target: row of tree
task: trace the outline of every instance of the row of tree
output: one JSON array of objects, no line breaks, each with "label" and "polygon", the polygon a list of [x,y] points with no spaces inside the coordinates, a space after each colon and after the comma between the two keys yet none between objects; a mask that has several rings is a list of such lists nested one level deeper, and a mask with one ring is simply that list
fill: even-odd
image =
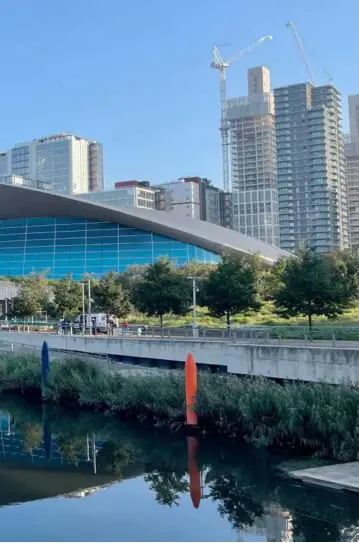
[{"label": "row of tree", "polygon": [[[265,267],[257,256],[239,257],[232,254],[225,254],[218,265],[210,265],[193,263],[177,268],[169,261],[163,258],[148,266],[134,267],[123,273],[110,272],[100,279],[92,281],[93,310],[115,315],[120,318],[126,318],[133,309],[152,317],[158,317],[162,326],[165,314],[185,315],[192,309],[192,278],[197,277],[198,293],[197,304],[208,308],[211,315],[218,318],[225,316],[229,327],[232,315],[254,311],[259,311],[264,301],[272,300],[276,312],[283,317],[306,315],[310,327],[314,316],[323,315],[329,318],[335,318],[355,303],[358,293],[359,262],[356,256],[346,253],[335,253],[328,255],[317,255],[310,250],[303,248],[298,257],[280,260],[271,268]],[[34,274],[20,282],[19,295],[12,301],[9,317],[27,318],[43,311],[54,317],[64,317],[70,320],[82,311],[83,297],[83,285],[69,276],[57,281],[50,281],[42,274]]]}]

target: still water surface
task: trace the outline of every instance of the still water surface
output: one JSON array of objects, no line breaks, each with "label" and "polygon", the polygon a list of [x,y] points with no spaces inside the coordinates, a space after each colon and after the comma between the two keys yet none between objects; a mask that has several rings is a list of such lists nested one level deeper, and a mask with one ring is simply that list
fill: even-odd
[{"label": "still water surface", "polygon": [[236,442],[163,435],[156,430],[121,423],[105,415],[72,412],[48,407],[44,410],[16,399],[7,398],[0,400],[0,509],[1,541],[276,541],[338,541],[359,540],[359,496],[303,486],[283,476],[282,468],[284,459]]}]

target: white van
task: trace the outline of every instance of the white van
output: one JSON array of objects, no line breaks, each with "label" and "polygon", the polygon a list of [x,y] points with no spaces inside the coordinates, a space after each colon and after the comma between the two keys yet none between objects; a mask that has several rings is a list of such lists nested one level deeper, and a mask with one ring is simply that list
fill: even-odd
[{"label": "white van", "polygon": [[[107,315],[102,313],[91,313],[91,329],[96,328],[96,332],[102,333],[107,333]],[[74,319],[73,326],[73,330],[81,332],[83,328],[83,315],[81,314]],[[85,326],[86,330],[90,330],[90,322],[89,315],[85,313]]]}]

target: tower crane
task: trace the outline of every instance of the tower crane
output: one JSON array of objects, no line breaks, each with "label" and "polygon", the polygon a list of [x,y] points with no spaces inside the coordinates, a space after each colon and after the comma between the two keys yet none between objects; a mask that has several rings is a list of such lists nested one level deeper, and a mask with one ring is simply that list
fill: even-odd
[{"label": "tower crane", "polygon": [[259,39],[247,47],[240,51],[233,57],[227,61],[223,59],[216,45],[212,48],[213,60],[211,63],[211,68],[218,69],[220,73],[220,92],[221,110],[220,129],[221,133],[222,155],[223,181],[224,190],[228,192],[230,188],[229,169],[229,153],[228,149],[229,145],[229,129],[227,121],[227,106],[226,83],[226,73],[228,68],[237,60],[245,54],[261,44],[267,40],[273,40],[272,36],[267,35]]},{"label": "tower crane", "polygon": [[287,22],[286,26],[291,29],[293,33],[299,49],[302,57],[304,61],[309,78],[310,83],[314,86],[315,86],[315,81],[311,72],[302,41],[301,40],[292,22]]}]

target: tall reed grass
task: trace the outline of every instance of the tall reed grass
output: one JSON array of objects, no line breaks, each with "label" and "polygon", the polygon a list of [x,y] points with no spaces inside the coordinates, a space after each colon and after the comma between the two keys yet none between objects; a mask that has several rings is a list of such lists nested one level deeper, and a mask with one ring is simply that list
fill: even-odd
[{"label": "tall reed grass", "polygon": [[[356,459],[359,448],[359,389],[345,384],[334,386],[322,383],[312,384],[287,382],[280,384],[264,378],[243,378],[232,376],[199,373],[198,380],[197,408],[200,428],[203,432],[241,437],[259,446],[291,448],[316,452],[323,457],[344,461]],[[125,375],[107,370],[99,364],[78,359],[53,361],[46,388],[46,397],[49,402],[81,406],[95,410],[108,411],[130,419],[135,419],[159,426],[175,427],[184,423],[184,378],[182,372],[172,372],[150,375]],[[39,358],[26,356],[0,355],[0,391],[11,391],[36,394],[40,397],[41,381]]]}]

